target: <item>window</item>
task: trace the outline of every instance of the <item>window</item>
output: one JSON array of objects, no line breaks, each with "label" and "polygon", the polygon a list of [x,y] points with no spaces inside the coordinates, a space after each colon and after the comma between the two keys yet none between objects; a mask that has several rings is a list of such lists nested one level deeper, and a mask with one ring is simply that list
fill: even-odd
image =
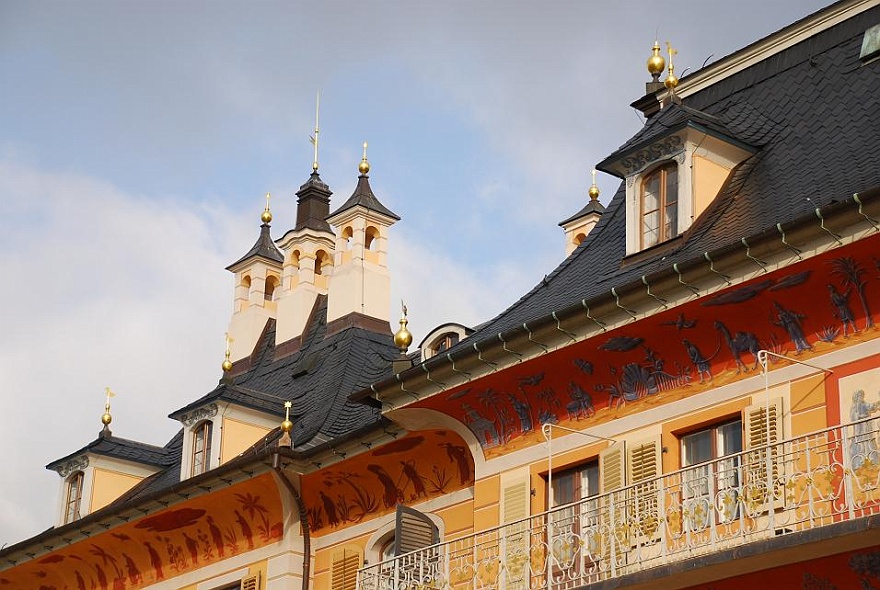
[{"label": "window", "polygon": [[449,349],[453,346],[458,343],[459,339],[459,335],[454,333],[447,333],[437,340],[434,345],[434,349],[438,354]]},{"label": "window", "polygon": [[[683,468],[694,466],[682,473],[682,496],[685,512],[685,521],[694,531],[708,526],[710,514],[717,508],[723,520],[728,521],[736,516],[737,490],[740,484],[740,460],[738,454],[742,449],[742,420],[737,419],[694,432],[681,437],[681,459]],[[723,458],[736,455],[727,459]]]},{"label": "window", "polygon": [[662,166],[644,177],[641,187],[641,232],[642,248],[650,247],[674,237],[678,234],[678,181],[677,164],[673,163]]},{"label": "window", "polygon": [[[597,501],[589,501],[552,512],[551,520],[550,537],[553,565],[553,577],[560,579],[566,577],[565,572],[583,574],[594,568],[594,557],[600,550],[600,517]],[[551,488],[552,492],[552,507],[565,506],[599,494],[599,464],[597,460],[571,469],[552,474]]]},{"label": "window", "polygon": [[67,486],[67,492],[64,523],[69,523],[80,518],[80,512],[82,493],[83,481],[84,477],[83,472],[79,471],[74,474],[69,478]]},{"label": "window", "polygon": [[192,476],[200,475],[208,470],[209,466],[211,450],[212,424],[209,420],[197,425],[193,432],[191,471]]},{"label": "window", "polygon": [[264,300],[269,301],[273,301],[276,288],[278,285],[278,279],[273,276],[268,276],[265,281],[264,296]]}]

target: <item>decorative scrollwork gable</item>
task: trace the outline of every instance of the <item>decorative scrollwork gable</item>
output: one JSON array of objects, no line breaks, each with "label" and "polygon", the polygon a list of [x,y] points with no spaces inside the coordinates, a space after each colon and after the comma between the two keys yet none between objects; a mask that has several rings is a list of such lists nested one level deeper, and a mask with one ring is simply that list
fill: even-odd
[{"label": "decorative scrollwork gable", "polygon": [[89,466],[89,458],[84,455],[74,458],[61,465],[56,467],[55,469],[62,478],[65,478],[73,472],[83,470]]},{"label": "decorative scrollwork gable", "polygon": [[186,427],[192,426],[200,421],[214,417],[218,412],[218,407],[216,403],[213,403],[197,408],[188,413],[181,415],[180,420]]}]

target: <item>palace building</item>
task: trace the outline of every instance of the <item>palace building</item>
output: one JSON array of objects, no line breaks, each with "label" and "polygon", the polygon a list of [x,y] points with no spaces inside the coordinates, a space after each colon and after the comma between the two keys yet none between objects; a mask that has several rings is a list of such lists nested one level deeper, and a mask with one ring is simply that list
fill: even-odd
[{"label": "palace building", "polygon": [[316,162],[298,193],[295,225],[279,236],[267,201],[254,247],[227,267],[235,278],[228,347],[217,387],[168,412],[180,431],[161,448],[114,435],[109,392],[99,437],[46,466],[60,475],[55,527],[0,551],[0,589],[77,590],[465,590],[658,588],[695,590],[880,588],[880,52],[880,1],[843,0],[678,80],[672,48],[647,50],[649,82],[633,106],[644,114],[644,127],[595,167],[620,179],[618,191],[602,206],[594,178],[585,207],[562,222],[565,260],[504,312],[476,327],[447,322],[413,343],[405,314],[389,318],[393,225],[402,220],[371,190],[366,145],[354,193],[337,206]]}]

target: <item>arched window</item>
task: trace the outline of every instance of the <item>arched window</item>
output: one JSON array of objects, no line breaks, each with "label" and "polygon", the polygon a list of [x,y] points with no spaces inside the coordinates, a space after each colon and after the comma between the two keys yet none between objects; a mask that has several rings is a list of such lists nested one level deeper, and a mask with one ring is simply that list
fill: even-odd
[{"label": "arched window", "polygon": [[197,425],[193,430],[191,464],[191,475],[195,476],[206,472],[209,468],[211,449],[212,425],[211,421],[204,421]]},{"label": "arched window", "polygon": [[328,254],[323,250],[319,250],[316,252],[315,267],[315,275],[324,275],[323,267],[331,262]]},{"label": "arched window", "polygon": [[350,249],[352,244],[353,230],[351,226],[346,226],[341,233],[341,237],[344,241],[345,245],[345,249]]},{"label": "arched window", "polygon": [[273,276],[268,276],[265,281],[264,298],[267,301],[274,301],[274,296],[275,290],[278,284],[278,279]]},{"label": "arched window", "polygon": [[366,250],[370,250],[375,251],[377,248],[378,242],[377,238],[379,237],[379,231],[375,226],[370,226],[366,228],[365,235],[365,242],[364,246]]},{"label": "arched window", "polygon": [[641,186],[641,237],[642,247],[646,248],[670,239],[678,235],[678,187],[677,164],[672,163],[659,167],[644,177]]},{"label": "arched window", "polygon": [[82,471],[79,471],[70,476],[67,483],[67,488],[64,523],[69,523],[80,518],[80,513],[83,483],[84,475]]},{"label": "arched window", "polygon": [[438,354],[447,350],[459,342],[459,335],[453,332],[449,332],[444,334],[434,342],[433,347],[434,352]]}]

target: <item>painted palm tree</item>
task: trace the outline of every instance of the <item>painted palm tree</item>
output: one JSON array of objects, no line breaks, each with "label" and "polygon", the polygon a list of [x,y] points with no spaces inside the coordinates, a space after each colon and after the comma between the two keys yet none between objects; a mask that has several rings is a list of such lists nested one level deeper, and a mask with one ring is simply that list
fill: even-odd
[{"label": "painted palm tree", "polygon": [[495,415],[495,420],[493,420],[498,426],[500,436],[503,441],[508,441],[511,435],[510,428],[511,424],[508,421],[504,406],[504,401],[494,389],[488,388],[477,395],[477,399],[486,407],[492,410]]},{"label": "painted palm tree", "polygon": [[867,284],[866,273],[865,269],[853,258],[848,256],[832,259],[830,262],[832,269],[832,273],[841,279],[845,287],[855,289],[857,293],[865,315],[866,321],[866,328],[871,328],[874,324],[870,311],[865,293],[865,288]]}]

